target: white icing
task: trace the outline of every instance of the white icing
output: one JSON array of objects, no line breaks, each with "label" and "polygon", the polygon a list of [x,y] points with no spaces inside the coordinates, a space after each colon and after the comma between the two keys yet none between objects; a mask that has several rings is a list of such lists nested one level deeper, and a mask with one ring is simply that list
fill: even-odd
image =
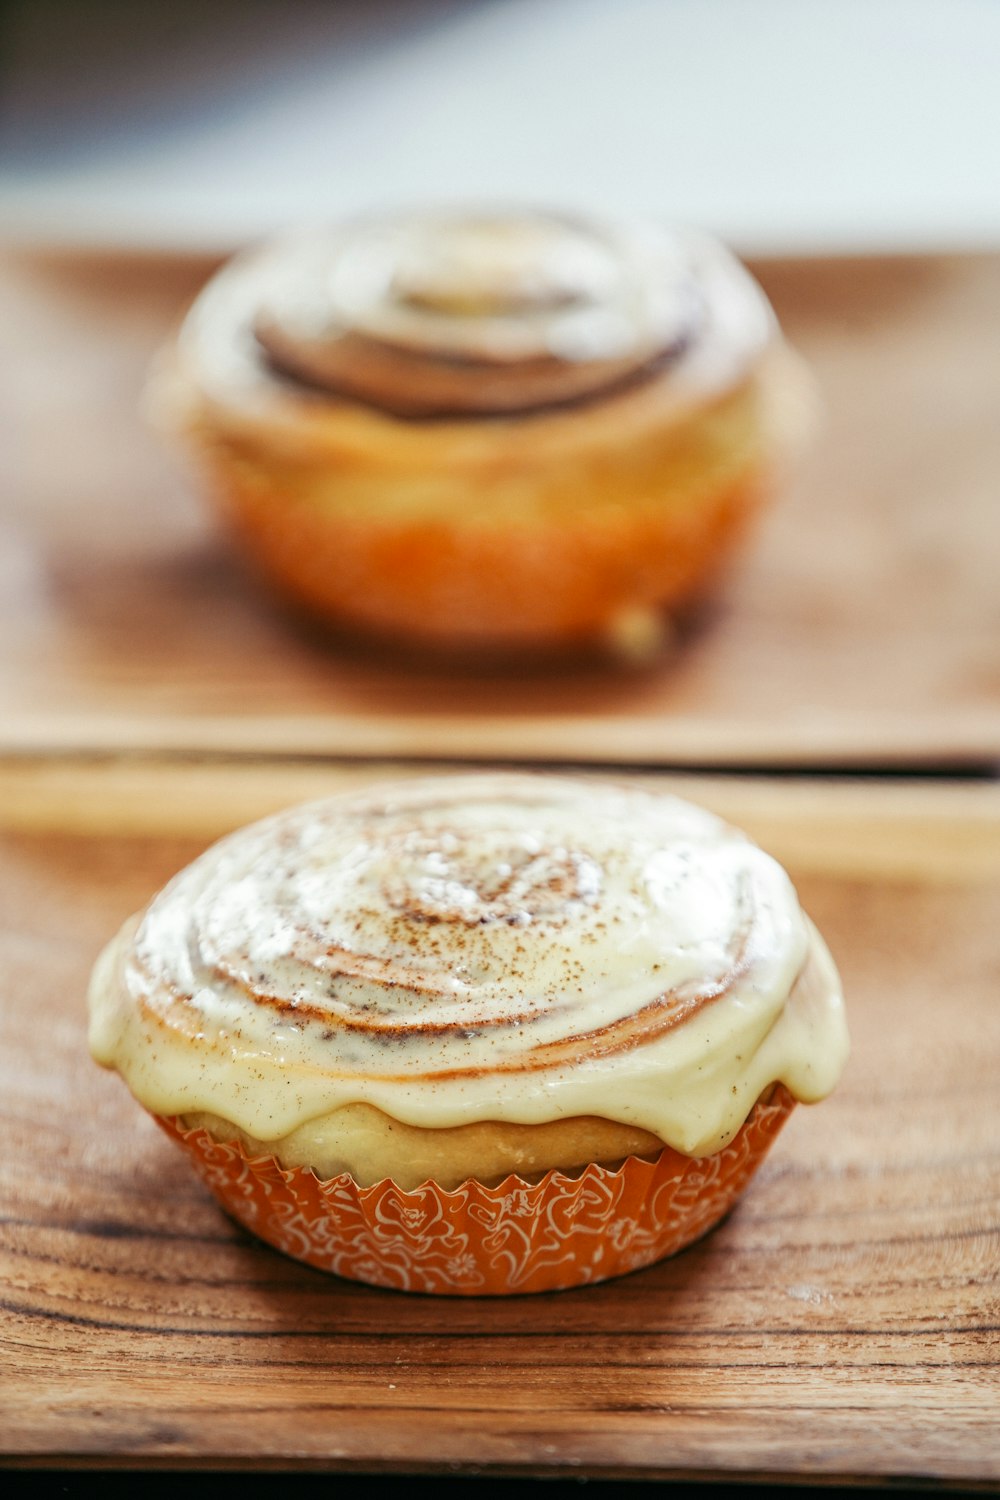
[{"label": "white icing", "polygon": [[[277,377],[254,330],[259,328],[305,370],[329,368],[334,387],[363,401],[370,382],[373,419],[385,420],[381,397],[419,412],[426,397],[434,411],[433,381],[447,380],[447,401],[485,411],[584,397],[649,366],[661,351],[672,348],[671,360],[655,383],[666,412],[721,395],[748,377],[777,333],[773,314],[757,282],[721,244],[691,230],[627,224],[579,224],[553,216],[512,215],[493,219],[416,217],[367,222],[289,236],[235,258],[203,289],[182,329],[179,344],[181,366],[220,415],[255,421],[318,417],[334,398]],[[450,375],[433,362],[440,353],[458,360]]]},{"label": "white icing", "polygon": [[681,800],[634,789],[531,776],[460,776],[428,779],[292,810],[224,839],[177,876],[104,952],[91,985],[91,1047],[99,1062],[118,1068],[140,1101],[160,1114],[210,1110],[261,1139],[274,1139],[349,1102],[365,1101],[410,1124],[434,1127],[491,1119],[532,1122],[587,1113],[639,1126],[693,1156],[722,1147],[769,1084],[781,1080],[799,1100],[819,1099],[835,1085],[846,1058],[847,1038],[837,972],[780,866],[737,832]]}]

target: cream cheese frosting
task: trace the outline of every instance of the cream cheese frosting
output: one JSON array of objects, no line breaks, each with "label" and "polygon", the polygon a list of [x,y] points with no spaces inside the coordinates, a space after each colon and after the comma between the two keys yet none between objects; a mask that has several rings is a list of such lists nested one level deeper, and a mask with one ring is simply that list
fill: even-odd
[{"label": "cream cheese frosting", "polygon": [[637,223],[613,223],[524,210],[401,214],[290,234],[231,260],[202,291],[180,332],[177,362],[219,417],[322,422],[325,408],[377,419],[557,415],[560,408],[653,383],[664,414],[682,411],[733,389],[750,376],[778,333],[772,310],[756,281],[721,244],[692,230]]},{"label": "cream cheese frosting", "polygon": [[526,774],[426,777],[292,809],[229,836],[187,867],[106,947],[90,987],[90,1046],[98,1062],[118,1069],[140,1102],[162,1116],[209,1110],[260,1140],[275,1140],[350,1103],[365,1102],[410,1125],[438,1128],[485,1120],[536,1123],[588,1114],[638,1127],[694,1157],[722,1149],[769,1085],[781,1081],[799,1101],[816,1101],[835,1087],[849,1047],[840,986],[834,965],[781,867],[736,830],[678,798],[632,787]]},{"label": "cream cheese frosting", "polygon": [[286,276],[265,292],[254,325],[255,335],[278,369],[332,393],[354,397],[400,415],[426,416],[519,411],[583,400],[678,356],[697,334],[704,317],[702,289],[676,242],[667,235],[575,221],[551,214],[426,214],[362,222],[300,240],[290,252]]}]

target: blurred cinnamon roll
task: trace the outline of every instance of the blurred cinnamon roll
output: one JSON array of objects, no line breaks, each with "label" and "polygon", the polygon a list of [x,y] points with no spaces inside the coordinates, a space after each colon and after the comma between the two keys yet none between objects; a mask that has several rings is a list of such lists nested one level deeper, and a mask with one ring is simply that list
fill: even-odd
[{"label": "blurred cinnamon roll", "polygon": [[152,383],[153,410],[185,441],[238,541],[284,594],[338,627],[451,650],[654,641],[659,621],[708,589],[771,487],[800,377],[759,286],[728,252],[704,235],[637,225],[585,221],[543,212],[440,212],[367,219],[278,241],[233,260],[203,289]]}]

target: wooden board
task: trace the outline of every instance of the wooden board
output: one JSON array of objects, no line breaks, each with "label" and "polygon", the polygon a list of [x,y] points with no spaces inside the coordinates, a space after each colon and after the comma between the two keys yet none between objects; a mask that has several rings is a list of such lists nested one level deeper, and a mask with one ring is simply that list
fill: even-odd
[{"label": "wooden board", "polygon": [[[35,782],[34,826],[8,827],[0,853],[0,971],[5,975],[0,1048],[2,1323],[0,1449],[6,1464],[176,1466],[670,1478],[988,1485],[1000,1478],[1000,1006],[1000,788],[936,787],[922,813],[919,787],[905,788],[905,816],[894,788],[867,787],[869,835],[858,803],[828,787],[808,807],[806,784],[716,783],[731,817],[809,826],[809,867],[792,866],[804,903],[826,935],[842,969],[850,1006],[854,1053],[840,1090],[822,1105],[797,1111],[740,1207],[716,1232],[681,1256],[602,1287],[532,1298],[451,1302],[372,1290],[313,1272],[261,1246],[228,1221],[116,1078],[94,1068],[85,1052],[83,994],[89,967],[107,935],[227,821],[204,800],[202,833],[175,766],[156,792],[155,767],[145,767],[147,799],[107,796],[103,806],[127,810],[128,833],[59,832],[59,806],[72,807],[64,781],[43,818],[44,787]],[[891,872],[877,853],[893,827],[907,828],[912,858]],[[243,792],[240,814],[272,805],[281,792],[275,771]],[[169,801],[187,809],[185,838],[163,833]],[[854,828],[855,860],[844,866],[844,826]],[[79,784],[78,803],[99,797],[94,780]]]},{"label": "wooden board", "polygon": [[645,671],[528,668],[487,674],[448,672],[336,647],[294,625],[265,599],[218,538],[182,470],[141,423],[139,398],[148,359],[211,266],[204,261],[43,255],[7,255],[0,273],[0,308],[8,351],[3,370],[5,443],[0,535],[0,749],[79,751],[111,747],[397,756],[423,755],[684,765],[837,765],[996,762],[1000,756],[1000,422],[1000,257],[799,262],[757,267],[788,333],[816,371],[826,410],[819,436],[794,485],[772,511],[718,606],[662,661]]}]

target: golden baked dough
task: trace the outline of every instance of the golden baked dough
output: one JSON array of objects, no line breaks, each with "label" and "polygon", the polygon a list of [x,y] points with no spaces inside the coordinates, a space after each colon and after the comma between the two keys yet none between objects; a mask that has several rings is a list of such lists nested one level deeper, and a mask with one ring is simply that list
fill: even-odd
[{"label": "golden baked dough", "polygon": [[726,251],[704,236],[645,227],[584,223],[546,214],[451,215],[376,219],[275,243],[231,262],[199,297],[153,383],[153,410],[187,444],[232,532],[265,575],[289,597],[335,626],[448,649],[575,645],[655,639],[657,620],[709,589],[771,487],[801,377],[758,285]]},{"label": "golden baked dough", "polygon": [[431,1180],[448,1191],[473,1178],[486,1186],[497,1184],[511,1174],[532,1182],[552,1168],[571,1174],[593,1163],[612,1166],[631,1156],[654,1158],[664,1145],[653,1133],[589,1115],[533,1124],[489,1120],[456,1126],[432,1128],[410,1125],[364,1103],[355,1103],[301,1126],[275,1141],[262,1140],[209,1112],[194,1112],[179,1119],[182,1129],[204,1128],[218,1141],[240,1141],[249,1157],[273,1156],[284,1168],[306,1166],[325,1180],[347,1172],[361,1188],[389,1178],[407,1191]]}]

